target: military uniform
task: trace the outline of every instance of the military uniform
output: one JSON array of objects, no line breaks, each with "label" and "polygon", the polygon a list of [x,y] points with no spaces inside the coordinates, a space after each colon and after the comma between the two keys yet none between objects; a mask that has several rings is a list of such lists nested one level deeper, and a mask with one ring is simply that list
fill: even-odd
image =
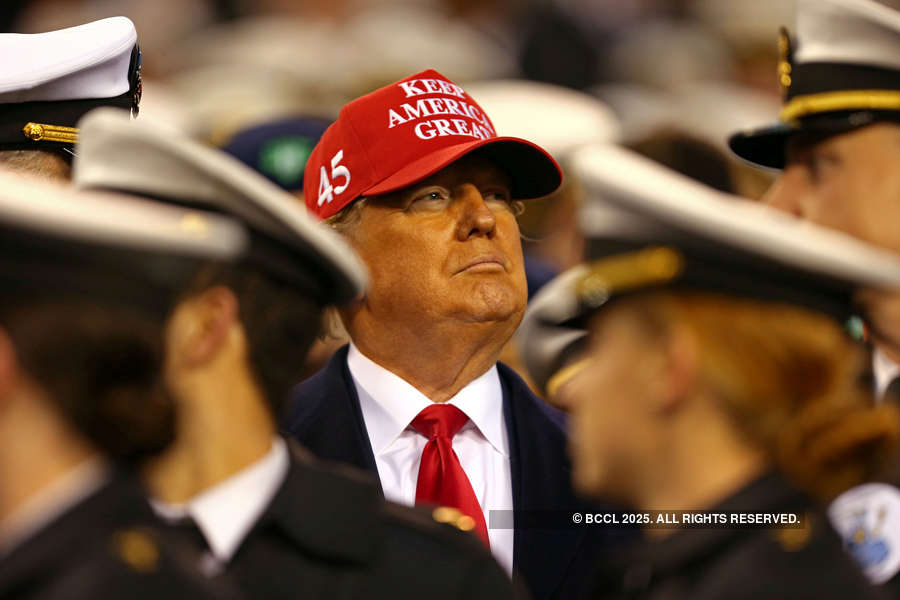
[{"label": "military uniform", "polygon": [[[900,11],[886,2],[873,0],[798,0],[793,33],[783,28],[778,43],[780,56],[777,75],[781,87],[783,103],[778,122],[762,127],[739,131],[731,136],[729,144],[736,155],[754,165],[778,169],[789,167],[787,148],[791,140],[800,140],[808,149],[876,124],[900,124]],[[828,511],[832,523],[871,581],[898,596],[900,590],[900,480],[895,476],[890,485],[871,482],[850,490],[835,500]],[[869,381],[864,382],[875,390],[875,402],[882,400],[897,369],[890,359],[875,347]],[[852,197],[846,200],[864,206],[869,199]],[[852,218],[842,214],[843,222],[853,222]],[[873,191],[881,184],[872,181]],[[809,214],[823,214],[815,208]]]},{"label": "military uniform", "polygon": [[227,567],[228,576],[252,598],[312,598],[333,599],[354,598],[431,599],[499,599],[512,597],[509,580],[479,540],[453,526],[461,514],[453,509],[407,508],[384,501],[376,484],[361,472],[318,461],[296,443],[290,442],[291,463],[286,479],[270,504],[243,541]]},{"label": "military uniform", "polygon": [[806,525],[803,529],[682,529],[661,540],[644,540],[599,570],[592,597],[608,599],[682,599],[701,600],[724,599],[820,599],[841,598],[866,599],[883,597],[873,589],[843,550],[840,539],[831,528],[824,514],[814,509],[810,501],[776,475],[768,475],[752,483],[710,510],[714,513],[732,511],[765,512],[795,511],[808,513]]},{"label": "military uniform", "polygon": [[[770,208],[721,193],[687,179],[623,148],[590,144],[577,151],[572,162],[589,192],[589,204],[609,203],[603,210],[584,210],[582,224],[591,241],[590,251],[595,260],[564,273],[546,286],[533,301],[523,321],[521,340],[531,348],[525,362],[550,399],[571,407],[567,382],[592,362],[583,362],[589,318],[602,309],[626,297],[663,290],[710,293],[764,303],[788,304],[826,315],[842,324],[853,312],[853,290],[868,286],[900,290],[900,257],[848,237],[789,217]],[[597,571],[592,593],[598,598],[880,598],[844,549],[825,512],[774,474],[749,483],[708,512],[765,512],[799,511],[810,512],[809,528],[776,530],[688,529],[672,532],[671,537],[650,539],[616,555]]]},{"label": "military uniform", "polygon": [[151,599],[237,598],[224,582],[211,582],[190,570],[188,557],[177,549],[155,523],[155,517],[136,483],[126,476],[116,475],[97,491],[42,528],[38,533],[17,545],[0,560],[0,598],[22,600],[67,600],[107,598]]}]

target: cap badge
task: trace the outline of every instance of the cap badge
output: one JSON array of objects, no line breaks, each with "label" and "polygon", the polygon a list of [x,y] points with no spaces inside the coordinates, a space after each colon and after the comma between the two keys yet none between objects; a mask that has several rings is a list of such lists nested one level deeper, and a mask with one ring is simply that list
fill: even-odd
[{"label": "cap badge", "polygon": [[654,247],[597,261],[589,265],[589,270],[576,284],[577,295],[584,304],[592,308],[597,308],[603,305],[612,294],[651,286],[671,281],[680,275],[684,269],[684,259],[681,253],[671,247]]},{"label": "cap badge", "polygon": [[781,28],[779,35],[778,46],[779,58],[777,70],[778,72],[778,81],[783,100],[786,99],[790,87],[792,82],[792,49],[790,36],[787,29]]}]

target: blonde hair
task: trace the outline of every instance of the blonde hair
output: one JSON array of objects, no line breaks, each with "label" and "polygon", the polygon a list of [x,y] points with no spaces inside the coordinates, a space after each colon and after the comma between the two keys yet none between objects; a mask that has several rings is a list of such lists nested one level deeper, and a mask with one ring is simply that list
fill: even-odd
[{"label": "blonde hair", "polygon": [[699,357],[699,377],[750,440],[762,446],[787,477],[807,492],[826,500],[857,484],[886,474],[900,447],[900,413],[894,404],[874,405],[872,391],[862,384],[865,355],[832,318],[797,306],[748,300],[710,294],[659,292],[636,302],[658,334],[676,322],[689,328],[697,341]]}]

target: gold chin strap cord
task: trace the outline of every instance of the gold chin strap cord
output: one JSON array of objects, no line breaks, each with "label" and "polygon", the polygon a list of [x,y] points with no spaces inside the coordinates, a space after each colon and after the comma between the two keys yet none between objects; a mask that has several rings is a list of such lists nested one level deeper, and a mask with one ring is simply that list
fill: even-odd
[{"label": "gold chin strap cord", "polygon": [[900,110],[900,90],[846,90],[798,96],[794,98],[785,105],[781,112],[780,117],[782,121],[790,122],[805,116],[827,112],[850,110]]},{"label": "gold chin strap cord", "polygon": [[73,144],[77,142],[79,130],[76,128],[29,122],[23,128],[24,135],[29,139],[35,141],[43,141],[69,143]]}]

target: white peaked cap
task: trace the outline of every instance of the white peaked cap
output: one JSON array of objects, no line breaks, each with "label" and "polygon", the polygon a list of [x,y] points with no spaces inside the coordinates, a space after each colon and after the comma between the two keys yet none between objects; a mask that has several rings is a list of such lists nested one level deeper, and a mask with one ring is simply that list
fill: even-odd
[{"label": "white peaked cap", "polygon": [[198,143],[175,131],[144,119],[132,121],[121,111],[105,108],[92,111],[79,124],[82,134],[72,172],[75,184],[78,188],[115,190],[216,211],[238,219],[254,234],[254,243],[266,244],[266,254],[260,264],[303,288],[318,300],[327,303],[345,302],[363,293],[367,284],[366,270],[351,248],[324,224],[315,223],[299,200],[225,153]]},{"label": "white peaked cap", "polygon": [[233,260],[245,251],[248,241],[245,230],[236,220],[212,213],[178,207],[124,194],[78,191],[66,186],[35,179],[13,172],[0,170],[0,223],[2,227],[58,239],[61,244],[76,242],[101,247],[151,253],[181,255],[211,260]]},{"label": "white peaked cap", "polygon": [[[594,145],[583,148],[574,158],[574,165],[587,187],[622,209],[644,218],[655,229],[661,226],[680,237],[716,250],[732,249],[757,256],[761,260],[857,285],[900,289],[900,255],[878,248],[845,234],[815,225],[759,203],[720,192],[683,176],[625,149],[608,145]],[[586,222],[583,227],[589,235],[594,228],[607,229],[603,223]]]},{"label": "white peaked cap", "polygon": [[129,68],[133,49],[137,41],[137,34],[133,23],[127,17],[112,17],[82,25],[52,32],[33,34],[0,33],[0,56],[4,66],[0,71],[0,103],[14,103],[115,97],[130,91]]},{"label": "white peaked cap", "polygon": [[796,36],[797,42],[794,57],[795,63],[822,62],[853,63],[874,65],[900,70],[900,12],[874,0],[797,0]]}]

